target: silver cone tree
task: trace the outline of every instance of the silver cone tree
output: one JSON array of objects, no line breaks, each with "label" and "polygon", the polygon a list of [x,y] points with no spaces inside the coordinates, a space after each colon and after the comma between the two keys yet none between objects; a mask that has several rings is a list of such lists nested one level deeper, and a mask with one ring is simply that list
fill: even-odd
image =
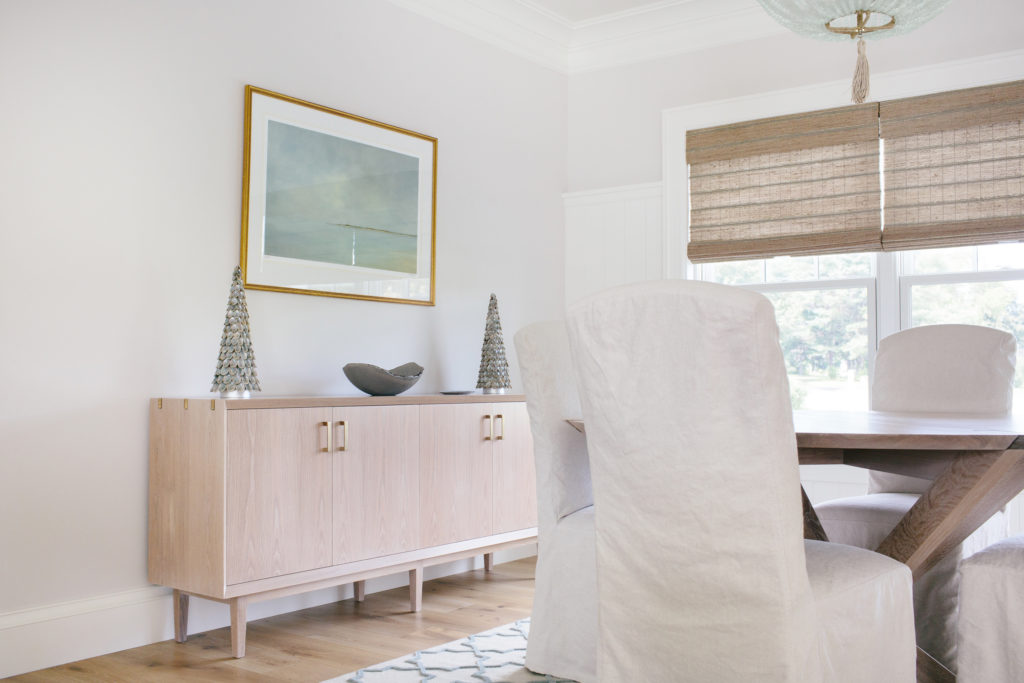
[{"label": "silver cone tree", "polygon": [[509,376],[509,369],[505,351],[496,295],[491,293],[488,308],[477,384],[477,388],[481,388],[485,394],[494,393],[503,393],[511,387]]},{"label": "silver cone tree", "polygon": [[260,391],[250,333],[249,320],[240,267],[236,266],[233,275],[224,324],[217,366],[211,389],[212,392],[220,392],[222,396],[229,395],[247,395],[249,391]]}]

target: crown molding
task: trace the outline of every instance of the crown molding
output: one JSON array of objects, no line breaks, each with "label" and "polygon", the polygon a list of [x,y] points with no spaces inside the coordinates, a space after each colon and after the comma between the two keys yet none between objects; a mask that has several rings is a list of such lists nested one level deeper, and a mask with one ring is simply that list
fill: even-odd
[{"label": "crown molding", "polygon": [[771,19],[754,0],[667,0],[578,22],[571,22],[530,0],[390,0],[395,4],[565,74],[575,74],[705,49],[783,33],[785,29]]},{"label": "crown molding", "polygon": [[786,29],[770,18],[754,0],[686,0],[649,6],[645,9],[602,17],[575,25],[569,47],[569,73],[573,74],[702,50],[784,33]]}]

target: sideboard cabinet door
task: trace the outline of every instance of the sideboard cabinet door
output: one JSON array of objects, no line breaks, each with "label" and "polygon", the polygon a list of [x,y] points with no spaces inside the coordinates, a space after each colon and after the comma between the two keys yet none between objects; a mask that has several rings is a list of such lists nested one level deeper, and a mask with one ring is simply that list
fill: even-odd
[{"label": "sideboard cabinet door", "polygon": [[492,492],[492,451],[490,439],[491,413],[487,404],[452,404],[448,405],[425,405],[420,407],[420,539],[424,547],[433,546],[490,535],[492,526],[491,504]]},{"label": "sideboard cabinet door", "polygon": [[331,408],[296,408],[292,409],[249,409],[228,411],[227,419],[226,580],[232,584],[328,566],[332,561],[332,454],[327,452]]},{"label": "sideboard cabinet door", "polygon": [[387,555],[419,548],[419,407],[403,405],[382,407],[356,407],[334,408],[333,415],[334,544],[333,563],[338,564]]},{"label": "sideboard cabinet door", "polygon": [[495,437],[493,441],[493,534],[501,533],[537,526],[536,478],[532,444],[532,437],[527,410],[524,403],[499,403],[492,406],[495,423]]}]

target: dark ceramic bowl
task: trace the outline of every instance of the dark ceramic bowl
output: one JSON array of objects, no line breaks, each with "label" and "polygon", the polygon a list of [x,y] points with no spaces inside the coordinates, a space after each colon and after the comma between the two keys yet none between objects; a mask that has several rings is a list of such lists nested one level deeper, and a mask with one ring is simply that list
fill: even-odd
[{"label": "dark ceramic bowl", "polygon": [[423,372],[423,367],[413,362],[409,362],[394,368],[387,370],[371,364],[361,363],[349,363],[344,366],[343,370],[348,379],[360,390],[370,395],[379,396],[390,396],[400,394],[416,384]]}]

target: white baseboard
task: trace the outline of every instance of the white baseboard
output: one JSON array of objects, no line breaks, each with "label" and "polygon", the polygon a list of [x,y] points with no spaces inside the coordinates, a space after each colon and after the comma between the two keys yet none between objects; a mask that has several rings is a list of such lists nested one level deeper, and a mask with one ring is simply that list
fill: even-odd
[{"label": "white baseboard", "polygon": [[[170,588],[146,587],[127,591],[4,614],[0,614],[0,678],[11,676],[166,640],[173,638],[173,612]],[[248,621],[351,598],[351,584],[252,604],[248,608]],[[230,620],[228,605],[194,598],[189,605],[189,634],[198,633],[229,626]],[[426,567],[424,574],[426,580],[482,568],[482,556]],[[369,594],[408,585],[407,572],[367,580],[365,591]],[[536,555],[536,544],[528,544],[495,553],[495,562],[500,563]]]}]

